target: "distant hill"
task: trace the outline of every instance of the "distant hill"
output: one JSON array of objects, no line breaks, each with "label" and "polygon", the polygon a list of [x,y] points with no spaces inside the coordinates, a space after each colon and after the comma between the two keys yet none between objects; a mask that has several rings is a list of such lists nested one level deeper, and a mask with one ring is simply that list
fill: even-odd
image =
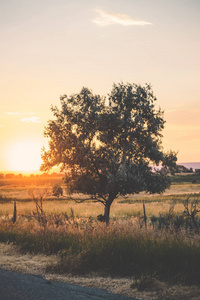
[{"label": "distant hill", "polygon": [[[192,168],[194,172],[196,168],[197,169],[200,169],[200,162],[187,162],[185,163],[177,163],[177,165],[180,165],[186,167],[188,169]],[[160,170],[162,166],[160,165],[158,166],[152,165],[150,166],[157,170]]]},{"label": "distant hill", "polygon": [[198,169],[200,169],[200,162],[189,162],[185,163],[178,163],[178,165],[182,165],[189,169],[192,168],[193,170]]}]

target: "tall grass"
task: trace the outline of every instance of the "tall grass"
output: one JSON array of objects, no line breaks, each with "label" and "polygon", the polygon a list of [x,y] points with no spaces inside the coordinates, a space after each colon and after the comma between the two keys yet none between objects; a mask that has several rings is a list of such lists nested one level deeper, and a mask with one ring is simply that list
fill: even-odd
[{"label": "tall grass", "polygon": [[140,226],[136,218],[128,221],[114,221],[108,226],[91,219],[75,219],[73,215],[69,215],[46,215],[47,219],[46,225],[42,226],[34,219],[28,221],[24,219],[19,220],[14,224],[9,220],[5,219],[0,221],[0,242],[12,242],[19,246],[22,252],[43,253],[47,255],[52,254],[58,254],[58,260],[57,264],[53,266],[49,266],[49,270],[66,273],[85,273],[93,271],[114,275],[133,276],[140,276],[144,274],[154,275],[161,279],[179,281],[200,284],[200,236],[192,232],[188,233],[184,230],[175,231],[173,228],[160,230],[150,227],[146,229]]}]

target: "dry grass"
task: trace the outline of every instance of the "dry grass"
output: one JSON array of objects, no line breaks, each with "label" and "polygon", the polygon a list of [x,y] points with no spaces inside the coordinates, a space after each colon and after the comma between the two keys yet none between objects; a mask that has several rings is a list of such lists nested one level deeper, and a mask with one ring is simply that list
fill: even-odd
[{"label": "dry grass", "polygon": [[[48,181],[47,180],[46,185],[35,184],[33,181],[33,184],[28,185],[12,184],[4,185],[0,185],[0,195],[3,197],[21,199],[27,199],[28,197],[27,191],[30,189],[42,189],[45,187],[51,188],[57,181]],[[200,193],[200,184],[184,183],[186,184],[179,184],[171,185],[170,189],[166,190],[164,194],[162,195],[167,195],[178,194],[176,195],[185,194],[196,193]],[[150,195],[152,196],[150,196],[145,193],[141,193],[138,195],[131,195],[131,199],[151,198],[156,196]],[[64,185],[63,187],[63,182],[61,181],[62,182],[58,182],[64,189],[65,187]]]},{"label": "dry grass", "polygon": [[[98,214],[103,213],[103,208],[102,204],[98,203],[84,203],[78,204],[74,202],[56,201],[45,201],[43,205],[44,205],[44,209],[46,213],[56,213],[65,212],[69,213],[71,208],[74,210],[76,217],[96,217]],[[117,202],[112,205],[111,211],[111,218],[121,217],[125,218],[137,215],[142,212],[142,203],[128,204],[122,204]],[[18,215],[30,214],[35,208],[34,202],[17,202],[17,209]],[[166,211],[170,208],[170,204],[154,203],[152,204],[146,204],[147,209],[147,213],[151,215],[152,212],[155,212],[155,206],[157,212],[162,211]],[[0,205],[0,215],[7,215],[11,216],[13,213],[13,202],[5,203]]]},{"label": "dry grass", "polygon": [[40,224],[36,219],[28,219],[24,218],[20,219],[13,225],[12,220],[1,219],[0,238],[2,242],[12,242],[19,246],[23,253],[44,253],[45,255],[58,254],[58,260],[56,264],[52,263],[48,269],[61,273],[86,274],[90,272],[103,272],[117,276],[140,276],[143,274],[156,274],[161,279],[169,280],[172,278],[176,281],[182,282],[199,283],[199,260],[200,250],[199,243],[200,237],[198,233],[186,232],[184,228],[179,230],[171,228],[158,229],[151,226],[141,228],[141,223],[136,219],[112,221],[109,227],[93,219],[75,219],[73,215],[45,215]]},{"label": "dry grass", "polygon": [[2,268],[14,271],[19,272],[44,275],[45,273],[46,266],[51,263],[56,261],[56,256],[47,256],[40,254],[35,255],[27,254],[21,254],[18,247],[12,244],[2,243],[0,243],[0,264],[1,268]]},{"label": "dry grass", "polygon": [[[142,214],[142,200],[145,200],[146,204],[146,210],[147,216],[153,215],[158,216],[160,212],[164,213],[168,211],[172,204],[176,205],[173,209],[177,212],[182,211],[182,206],[181,202],[185,200],[188,194],[200,193],[200,184],[184,183],[186,184],[178,184],[174,185],[162,195],[149,195],[145,193],[141,193],[137,195],[130,195],[127,199],[119,198],[115,200],[111,208],[111,218],[128,218],[132,216],[137,216]],[[44,188],[44,185],[20,185],[16,183],[16,185],[10,184],[5,186],[0,186],[0,199],[2,198],[0,205],[0,215],[7,215],[11,216],[13,213],[13,201],[18,199],[17,206],[18,214],[24,215],[25,214],[30,214],[34,208],[34,204],[30,201],[23,201],[25,200],[30,199],[29,190],[35,188],[36,190],[40,190]],[[95,217],[99,214],[103,213],[103,206],[98,203],[84,203],[78,204],[71,201],[66,201],[66,195],[64,194],[59,201],[50,197],[49,200],[44,202],[44,208],[47,213],[57,212],[55,213],[64,212],[68,212],[72,207],[77,217]],[[47,182],[50,190],[53,184],[52,180]],[[10,199],[12,201],[6,201],[6,199]]]},{"label": "dry grass", "polygon": [[[96,218],[98,215],[103,213],[103,207],[101,203],[86,202],[78,204],[79,203],[64,201],[66,200],[47,200],[49,201],[44,201],[43,205],[44,209],[47,214],[56,213],[69,213],[72,208],[77,218],[89,217]],[[137,216],[143,216],[143,206],[142,202],[130,203],[126,203],[126,201],[121,203],[116,200],[113,204],[111,208],[111,219],[116,219],[120,218],[125,219]],[[145,201],[147,217],[153,216],[159,216],[160,213],[167,213],[173,204],[175,213],[183,212],[184,208],[183,204],[178,202],[174,204],[172,200],[165,200],[157,202],[153,199],[152,203],[150,200]],[[18,216],[23,215],[30,215],[35,209],[35,205],[32,201],[26,202],[21,201],[17,201],[17,212]],[[0,216],[7,216],[11,217],[13,214],[13,201],[2,203],[0,205]],[[186,200],[185,195],[182,199]],[[184,200],[180,199],[181,203]]]}]

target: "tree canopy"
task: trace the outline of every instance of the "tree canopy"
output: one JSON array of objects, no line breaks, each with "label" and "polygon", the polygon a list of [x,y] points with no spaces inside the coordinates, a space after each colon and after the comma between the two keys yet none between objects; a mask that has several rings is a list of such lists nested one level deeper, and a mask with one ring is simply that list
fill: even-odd
[{"label": "tree canopy", "polygon": [[110,207],[115,198],[119,195],[123,195],[137,193],[144,191],[151,193],[163,193],[170,185],[170,180],[168,176],[152,170],[151,165],[161,165],[165,167],[172,168],[176,167],[176,154],[171,151],[164,153],[162,145],[162,132],[164,125],[163,113],[160,108],[156,109],[156,99],[150,85],[141,86],[141,85],[126,83],[114,84],[110,94],[106,97],[98,95],[94,95],[92,91],[87,88],[82,88],[80,93],[69,96],[65,95],[61,96],[61,109],[54,107],[51,108],[55,119],[49,121],[45,131],[45,136],[49,138],[49,149],[43,151],[42,157],[43,161],[41,168],[42,171],[48,171],[53,167],[59,165],[66,174],[65,180],[69,193],[81,193],[89,195],[94,199],[103,203],[105,207],[105,220],[109,220]]}]

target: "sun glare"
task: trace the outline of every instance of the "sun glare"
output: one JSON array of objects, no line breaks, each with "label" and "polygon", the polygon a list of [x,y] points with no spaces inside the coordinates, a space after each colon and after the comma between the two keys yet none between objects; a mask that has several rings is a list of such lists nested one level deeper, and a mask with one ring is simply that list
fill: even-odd
[{"label": "sun glare", "polygon": [[8,168],[12,171],[25,172],[30,172],[39,171],[40,166],[42,162],[41,155],[41,145],[38,141],[30,140],[20,140],[22,141],[17,141],[10,146],[7,153],[8,164]]}]

